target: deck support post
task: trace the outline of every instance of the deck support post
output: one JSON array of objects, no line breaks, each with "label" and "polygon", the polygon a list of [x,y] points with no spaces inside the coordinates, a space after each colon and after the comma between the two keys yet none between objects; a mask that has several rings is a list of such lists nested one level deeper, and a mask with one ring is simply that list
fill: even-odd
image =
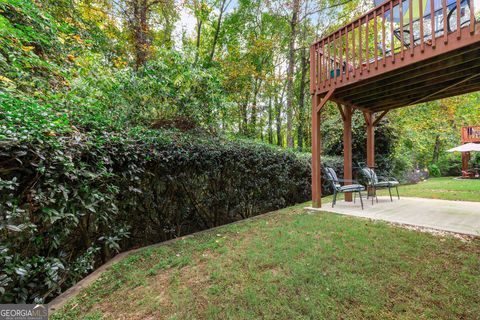
[{"label": "deck support post", "polygon": [[[344,157],[344,180],[346,180],[345,185],[352,183],[347,180],[352,180],[353,176],[352,171],[352,116],[353,110],[351,106],[346,105],[343,107],[338,103],[338,107],[341,112],[343,123],[343,135]],[[352,193],[345,193],[345,202],[352,202]]]},{"label": "deck support post", "polygon": [[311,165],[312,171],[312,207],[317,208],[321,207],[321,158],[320,151],[321,153],[320,113],[316,111],[318,106],[321,100],[319,95],[313,93],[312,98],[312,161]]},{"label": "deck support post", "polygon": [[463,152],[461,153],[462,161],[462,171],[467,171],[468,169],[468,163],[470,159],[470,153],[468,152]]},{"label": "deck support post", "polygon": [[[374,148],[375,150],[374,142],[375,144],[374,138],[375,140],[374,131],[374,113],[372,112],[364,112],[364,116],[367,126],[367,166],[371,168],[375,167],[375,153]],[[373,189],[369,187],[368,192],[369,196],[373,196]]]},{"label": "deck support post", "polygon": [[321,208],[321,134],[320,130],[321,118],[321,110],[332,95],[335,89],[332,89],[325,94],[320,95],[316,93],[312,93],[312,165],[311,163],[312,171],[312,206],[315,208]]}]

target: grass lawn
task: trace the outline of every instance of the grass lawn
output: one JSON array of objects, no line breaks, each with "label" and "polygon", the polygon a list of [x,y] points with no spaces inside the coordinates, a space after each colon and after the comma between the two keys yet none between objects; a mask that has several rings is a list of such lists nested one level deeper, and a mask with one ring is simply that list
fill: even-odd
[{"label": "grass lawn", "polygon": [[[414,319],[478,319],[480,312],[480,240],[464,241],[451,237],[440,237],[392,226],[388,224],[328,213],[308,213],[302,209],[307,203],[253,219],[226,226],[164,245],[145,249],[118,262],[98,280],[54,314],[53,319],[255,319]],[[426,196],[437,194],[434,190],[443,190],[441,195],[450,195],[449,190],[470,200],[465,194],[477,194],[463,181],[458,185],[449,184],[450,179],[437,179],[421,184],[427,187]],[[417,186],[402,187],[402,194],[419,196]]]},{"label": "grass lawn", "polygon": [[[468,201],[473,201],[480,202],[480,179],[472,180],[462,180],[454,179],[451,177],[442,177],[440,178],[431,178],[418,184],[408,185],[403,185],[399,187],[400,196],[411,197],[451,200]],[[388,189],[382,189],[378,191],[378,196],[388,196]],[[322,201],[331,202],[332,196],[322,198]],[[392,195],[396,198],[396,191],[392,188]],[[343,194],[339,194],[337,198],[343,200]]]},{"label": "grass lawn", "polygon": [[[401,196],[414,197],[420,197],[436,199],[454,200],[473,201],[480,201],[480,179],[474,180],[462,180],[454,179],[451,177],[444,177],[440,178],[432,178],[426,181],[413,185],[402,186],[399,188]],[[388,195],[388,190],[382,190],[381,195]]]}]

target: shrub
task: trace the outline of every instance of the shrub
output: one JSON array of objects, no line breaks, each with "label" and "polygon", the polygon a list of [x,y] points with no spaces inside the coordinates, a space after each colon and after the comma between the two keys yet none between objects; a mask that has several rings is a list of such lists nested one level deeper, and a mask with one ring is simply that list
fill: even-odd
[{"label": "shrub", "polygon": [[457,176],[461,175],[461,172],[462,164],[460,155],[458,154],[452,153],[454,154],[448,154],[445,156],[440,157],[439,162],[438,160],[437,165],[442,175],[447,176]]},{"label": "shrub", "polygon": [[83,134],[75,131],[61,136],[28,135],[28,140],[22,140],[21,136],[5,139],[0,146],[0,162],[3,166],[0,175],[0,265],[0,284],[1,302],[39,302],[48,301],[66,287],[70,286],[116,252],[161,241],[234,221],[308,200],[310,196],[310,155],[301,155],[260,144],[238,140],[228,141],[219,137],[194,137],[181,133],[138,129],[129,133]]},{"label": "shrub", "polygon": [[441,175],[441,174],[440,170],[436,164],[430,164],[428,167],[429,175],[433,177],[440,177]]}]

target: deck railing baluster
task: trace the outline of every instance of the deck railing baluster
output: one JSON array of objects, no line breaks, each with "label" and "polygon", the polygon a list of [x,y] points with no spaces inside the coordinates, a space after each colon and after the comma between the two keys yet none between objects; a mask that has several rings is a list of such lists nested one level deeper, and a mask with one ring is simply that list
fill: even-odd
[{"label": "deck railing baluster", "polygon": [[334,82],[336,85],[337,81],[337,56],[336,39],[336,33],[334,33],[333,36],[333,62]]},{"label": "deck railing baluster", "polygon": [[377,21],[377,12],[375,9],[374,14],[374,45],[375,45],[374,49],[375,67],[377,70],[378,68],[378,40]]},{"label": "deck railing baluster", "polygon": [[327,74],[329,80],[328,83],[330,87],[332,83],[331,71],[332,67],[331,66],[331,46],[330,37],[328,37],[327,42],[327,48],[328,52],[327,63],[328,67]]},{"label": "deck railing baluster", "polygon": [[469,0],[470,6],[470,33],[473,34],[474,34],[475,30],[475,15],[474,0]]},{"label": "deck railing baluster", "polygon": [[361,33],[362,28],[361,26],[362,22],[360,18],[359,23],[359,28],[358,26],[359,35],[359,63],[360,75],[364,74],[363,73],[363,69],[362,52],[362,31]]},{"label": "deck railing baluster", "polygon": [[345,67],[346,78],[348,81],[349,77],[349,49],[348,32],[348,24],[347,27],[345,29],[345,39],[346,49],[346,53],[345,58],[346,56]]},{"label": "deck railing baluster", "polygon": [[352,55],[353,73],[353,77],[357,76],[356,75],[357,66],[356,59],[356,55],[355,38],[355,22],[353,22],[352,25]]},{"label": "deck railing baluster", "polygon": [[457,39],[461,39],[461,9],[460,0],[456,0],[456,23]]},{"label": "deck railing baluster", "polygon": [[409,0],[409,23],[410,41],[410,53],[412,57],[414,54],[414,39],[413,20],[413,1],[411,0]]},{"label": "deck railing baluster", "polygon": [[393,1],[390,1],[390,29],[391,35],[390,33],[391,39],[391,49],[392,63],[395,63],[395,50],[394,39],[394,35],[393,16],[394,15],[393,8]]},{"label": "deck railing baluster", "polygon": [[447,19],[447,4],[446,0],[442,0],[443,19],[443,27],[444,43],[447,44],[448,42],[448,30]]},{"label": "deck railing baluster", "polygon": [[435,48],[436,46],[436,35],[435,28],[436,30],[435,18],[435,2],[434,0],[430,0],[430,7],[431,33],[431,40],[432,48]]},{"label": "deck railing baluster", "polygon": [[403,7],[403,0],[400,0],[399,3],[399,8],[400,26],[400,41],[401,59],[405,58],[404,57],[404,30]]},{"label": "deck railing baluster", "polygon": [[322,58],[324,67],[324,71],[322,73],[323,79],[322,83],[324,89],[326,84],[327,79],[328,69],[328,64],[326,59],[325,48],[325,40],[322,40],[322,45],[321,43],[322,49]]},{"label": "deck railing baluster", "polygon": [[367,14],[365,24],[365,37],[366,41],[365,48],[365,55],[367,71],[370,71],[369,52],[369,28],[368,30],[369,22],[369,17]]},{"label": "deck railing baluster", "polygon": [[340,58],[340,67],[339,65],[340,73],[340,82],[343,82],[344,78],[343,67],[343,62],[344,50],[343,43],[342,32],[340,29],[339,36],[339,40],[340,52],[339,50]]},{"label": "deck railing baluster", "polygon": [[420,32],[420,44],[421,52],[423,53],[425,48],[424,41],[424,25],[423,20],[424,22],[423,13],[423,1],[421,0],[419,0],[419,14]]},{"label": "deck railing baluster", "polygon": [[383,66],[387,65],[386,64],[385,60],[386,58],[386,48],[385,29],[385,7],[383,4],[381,12],[382,20],[382,58]]}]

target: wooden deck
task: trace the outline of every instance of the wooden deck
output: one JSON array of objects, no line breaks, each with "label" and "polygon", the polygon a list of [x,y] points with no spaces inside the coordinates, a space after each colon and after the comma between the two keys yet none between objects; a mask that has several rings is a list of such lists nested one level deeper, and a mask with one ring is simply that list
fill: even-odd
[{"label": "wooden deck", "polygon": [[480,143],[480,126],[465,126],[461,128],[461,138],[462,144],[467,143]]},{"label": "wooden deck", "polygon": [[[399,26],[404,19],[397,22],[388,20],[390,8],[400,11],[399,0],[386,2],[350,24],[315,43],[311,47],[311,94],[323,97],[329,94],[329,100],[360,109],[377,112],[480,90],[480,25],[475,23],[473,3],[457,1],[458,10],[463,11],[464,16],[454,16],[448,21],[440,16],[435,16],[433,25],[429,18],[411,19],[414,22]],[[410,34],[418,33],[415,39],[410,35],[410,40],[400,41],[402,30],[413,30]],[[455,18],[462,19],[460,28],[447,25],[455,23]],[[426,29],[435,28],[426,35]],[[456,10],[445,4],[450,11]],[[452,29],[449,33],[442,31]],[[432,39],[431,34],[437,35]]]},{"label": "wooden deck", "polygon": [[[367,157],[366,162],[369,167],[375,167],[374,140],[375,127],[389,110],[480,90],[480,7],[479,0],[387,0],[361,17],[313,44],[310,49],[310,92],[312,96],[312,206],[321,207],[320,112],[327,101],[336,102],[343,122],[344,130],[344,180],[352,179],[352,145],[351,125],[352,113],[356,110],[363,112],[367,129]],[[347,194],[346,201],[351,201],[351,195]]]}]

